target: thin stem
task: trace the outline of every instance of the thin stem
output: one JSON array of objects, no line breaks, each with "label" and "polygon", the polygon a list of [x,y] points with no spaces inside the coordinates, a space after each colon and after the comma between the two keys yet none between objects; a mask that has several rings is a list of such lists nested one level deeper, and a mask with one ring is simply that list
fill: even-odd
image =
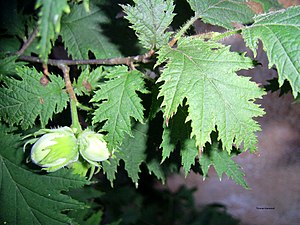
[{"label": "thin stem", "polygon": [[30,45],[33,41],[37,35],[38,33],[38,29],[37,26],[29,37],[24,43],[19,51],[18,50],[16,54],[18,55],[22,55],[25,51]]},{"label": "thin stem", "polygon": [[77,99],[71,82],[69,73],[70,69],[67,65],[63,64],[59,64],[58,67],[63,71],[66,88],[67,92],[69,95],[70,99],[70,103],[71,113],[72,123],[71,128],[72,128],[76,131],[74,132],[79,132],[82,130],[81,127],[78,117],[77,106]]},{"label": "thin stem", "polygon": [[196,15],[194,16],[193,16],[190,20],[185,23],[183,27],[179,30],[173,39],[169,42],[169,46],[172,47],[177,41],[180,37],[184,35],[184,34],[193,24],[193,23],[200,17]]},{"label": "thin stem", "polygon": [[237,29],[237,30],[228,31],[223,33],[217,34],[219,35],[215,35],[210,39],[213,41],[218,41],[223,39],[227,37],[232,35],[239,34],[241,33],[241,29]]},{"label": "thin stem", "polygon": [[[48,59],[47,64],[50,65],[54,66],[58,66],[62,64],[67,65],[116,65],[120,65],[122,64],[130,66],[133,63],[139,62],[146,63],[150,62],[150,57],[155,53],[154,50],[150,50],[150,51],[142,55],[133,56],[127,57],[122,57],[106,59],[102,59],[82,60],[64,60]],[[41,59],[37,57],[27,56],[19,56],[19,60],[30,62],[40,63],[44,63]]]}]

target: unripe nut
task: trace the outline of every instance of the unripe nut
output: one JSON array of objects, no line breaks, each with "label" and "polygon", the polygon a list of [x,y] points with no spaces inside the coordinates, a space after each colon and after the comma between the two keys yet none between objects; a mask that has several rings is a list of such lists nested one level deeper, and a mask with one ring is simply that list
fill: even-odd
[{"label": "unripe nut", "polygon": [[79,150],[82,157],[87,161],[92,164],[96,166],[99,166],[97,162],[103,161],[108,159],[110,155],[110,153],[107,147],[107,142],[103,139],[103,135],[89,130],[84,130],[78,137]]},{"label": "unripe nut", "polygon": [[77,140],[71,128],[67,127],[62,127],[60,128],[48,130],[46,134],[39,138],[32,147],[31,152],[31,158],[34,163],[42,167],[49,172],[53,172],[69,164],[78,160],[79,153],[78,152]]}]

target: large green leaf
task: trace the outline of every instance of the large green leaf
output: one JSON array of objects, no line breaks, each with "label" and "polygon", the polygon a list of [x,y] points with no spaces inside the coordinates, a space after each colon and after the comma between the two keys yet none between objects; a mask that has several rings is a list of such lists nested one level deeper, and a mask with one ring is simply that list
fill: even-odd
[{"label": "large green leaf", "polygon": [[1,210],[0,220],[0,224],[36,225],[60,225],[72,223],[72,220],[62,213],[63,211],[84,208],[84,204],[77,201],[62,193],[67,191],[72,188],[79,188],[88,183],[85,179],[70,173],[70,170],[64,169],[48,175],[37,174],[30,171],[23,165],[24,161],[24,154],[20,145],[20,136],[8,133],[8,130],[2,125],[0,125],[0,185],[1,189],[0,196],[0,212]]},{"label": "large green leaf", "polygon": [[137,33],[137,35],[141,43],[146,49],[159,48],[167,43],[170,37],[170,32],[165,32],[171,23],[175,14],[173,13],[174,7],[172,0],[134,0],[136,6],[123,6],[124,11],[126,14],[125,18],[129,20],[133,25],[131,26]]},{"label": "large green leaf", "polygon": [[220,149],[218,143],[214,143],[211,145],[207,146],[200,158],[200,163],[204,178],[207,176],[209,167],[213,165],[217,173],[220,180],[221,180],[223,173],[224,173],[229,177],[233,179],[236,183],[242,186],[247,189],[249,187],[244,179],[245,175],[238,164],[232,160],[230,155],[227,152]]},{"label": "large green leaf", "polygon": [[108,144],[110,147],[114,148],[122,142],[126,133],[131,135],[131,117],[138,121],[143,122],[143,107],[140,99],[136,91],[143,93],[147,93],[147,92],[144,86],[143,74],[137,70],[129,71],[125,65],[116,67],[106,76],[109,80],[100,86],[100,90],[96,91],[92,99],[92,102],[96,102],[97,108],[94,113],[93,122],[94,124],[106,121],[102,129],[104,131],[109,133],[106,135]]},{"label": "large green leaf", "polygon": [[279,79],[278,79],[280,86],[284,84],[284,80],[288,80],[290,82],[293,92],[294,97],[296,97],[300,91],[300,47],[299,43],[300,31],[300,6],[292,7],[287,9],[269,13],[264,15],[257,16],[253,25],[242,30],[242,34],[248,47],[256,54],[256,50],[258,46],[258,40],[261,40],[266,51],[269,61],[269,67],[271,67],[275,64],[278,71]]},{"label": "large green leaf", "polygon": [[64,44],[67,49],[69,54],[75,59],[88,59],[89,51],[93,52],[96,58],[110,58],[120,56],[120,54],[116,46],[112,44],[104,34],[101,28],[101,24],[107,23],[108,20],[104,13],[96,6],[91,4],[90,7],[90,11],[87,12],[83,4],[79,5],[74,5],[71,9],[71,13],[62,17],[61,30],[61,34]]},{"label": "large green leaf", "polygon": [[230,151],[232,144],[240,145],[243,143],[245,149],[249,148],[253,150],[257,141],[255,133],[260,130],[259,124],[253,120],[253,117],[263,116],[264,112],[258,105],[253,103],[256,98],[260,98],[265,93],[254,83],[249,81],[249,78],[238,76],[235,72],[241,69],[246,69],[252,67],[252,60],[237,53],[230,52],[228,47],[223,46],[222,44],[211,42],[206,42],[200,39],[190,38],[183,38],[178,41],[176,49],[168,46],[163,47],[159,52],[158,63],[167,61],[167,65],[158,81],[163,83],[159,96],[164,97],[162,105],[164,116],[167,120],[175,114],[179,105],[182,105],[185,99],[188,106],[188,112],[187,121],[191,121],[192,131],[191,136],[195,136],[196,144],[200,148],[204,146],[206,142],[210,142],[210,133],[217,128],[219,132],[219,138],[222,140],[224,148]]},{"label": "large green leaf", "polygon": [[39,56],[45,61],[47,61],[49,52],[50,53],[52,46],[51,42],[55,41],[57,35],[60,31],[61,26],[60,22],[63,12],[70,13],[70,8],[66,0],[38,0],[36,3],[35,8],[40,8],[38,25],[39,31],[38,35],[41,37],[38,47],[39,49]]},{"label": "large green leaf", "polygon": [[234,22],[236,23],[247,24],[253,21],[253,17],[255,13],[247,4],[248,0],[191,0],[187,0],[194,11],[195,11],[196,15],[200,17],[204,22],[212,24],[217,25],[230,29],[234,28],[233,23]]},{"label": "large green leaf", "polygon": [[18,75],[21,79],[5,77],[2,79],[5,85],[0,88],[0,114],[1,118],[11,125],[16,124],[20,125],[24,129],[33,126],[38,115],[41,122],[42,127],[44,127],[52,117],[53,113],[61,112],[67,105],[68,97],[67,93],[63,89],[65,85],[61,77],[53,75],[50,76],[51,81],[45,87],[39,82],[43,74],[38,72],[33,68],[25,67],[17,67],[16,70]]}]

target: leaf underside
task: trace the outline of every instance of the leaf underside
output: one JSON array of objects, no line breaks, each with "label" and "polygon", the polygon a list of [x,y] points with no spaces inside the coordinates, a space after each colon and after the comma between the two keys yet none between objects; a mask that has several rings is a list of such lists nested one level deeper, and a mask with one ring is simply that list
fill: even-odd
[{"label": "leaf underside", "polygon": [[2,119],[11,125],[20,125],[24,130],[34,125],[35,121],[38,116],[41,122],[42,127],[44,127],[52,117],[53,114],[60,112],[67,106],[68,99],[68,95],[63,89],[65,85],[61,77],[53,75],[50,76],[51,81],[45,87],[39,82],[43,74],[38,72],[33,68],[25,67],[16,67],[17,74],[22,80],[18,80],[14,78],[4,77],[3,80],[6,87],[0,87],[0,114]]},{"label": "leaf underside", "polygon": [[269,62],[269,67],[276,65],[279,78],[278,80],[281,87],[286,79],[291,85],[294,97],[296,97],[300,91],[300,47],[299,43],[300,33],[300,6],[296,6],[287,9],[269,13],[255,17],[255,21],[254,24],[242,30],[242,34],[247,46],[256,54],[256,50],[258,46],[258,39],[262,41],[265,50],[266,50]]},{"label": "leaf underside", "polygon": [[249,81],[249,78],[238,76],[235,72],[241,69],[247,69],[252,67],[252,60],[237,53],[230,52],[229,48],[217,43],[209,42],[205,42],[201,39],[183,38],[179,40],[176,48],[164,47],[159,51],[158,64],[167,61],[167,65],[157,82],[163,82],[159,96],[164,98],[162,104],[164,116],[167,120],[175,114],[179,105],[182,105],[185,99],[188,106],[188,115],[186,121],[191,121],[192,132],[191,137],[195,136],[196,144],[200,148],[204,146],[206,142],[210,142],[210,133],[217,128],[219,133],[219,139],[222,141],[224,149],[230,152],[233,143],[239,146],[243,143],[245,149],[254,150],[257,139],[255,133],[260,130],[259,124],[252,118],[264,115],[264,111],[258,105],[252,102],[257,98],[261,98],[264,93],[255,83]]}]

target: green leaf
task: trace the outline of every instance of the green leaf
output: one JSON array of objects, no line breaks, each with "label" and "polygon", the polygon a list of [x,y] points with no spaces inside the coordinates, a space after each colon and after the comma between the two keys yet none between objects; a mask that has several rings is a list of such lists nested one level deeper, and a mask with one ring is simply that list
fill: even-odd
[{"label": "green leaf", "polygon": [[61,25],[60,22],[63,12],[68,13],[70,12],[70,8],[66,0],[37,0],[35,7],[36,9],[41,7],[39,14],[38,26],[39,30],[38,34],[41,38],[38,46],[40,58],[46,62],[47,62],[49,53],[50,53],[52,46],[51,42],[55,41],[60,30]]},{"label": "green leaf", "polygon": [[[117,150],[114,157],[117,158],[111,160],[116,161],[123,160],[125,164],[125,168],[129,176],[136,185],[138,185],[140,166],[146,160],[146,156],[145,152],[147,148],[147,144],[148,136],[147,134],[148,130],[148,124],[140,124],[140,123],[134,126],[132,136],[127,135],[123,142],[119,150]],[[116,163],[112,164],[109,167],[107,162],[103,168],[104,172],[109,173],[107,177],[112,183],[115,178],[114,174],[117,170]]]},{"label": "green leaf", "polygon": [[132,137],[128,136],[128,137],[124,139],[123,143],[120,150],[117,154],[125,163],[125,168],[128,174],[128,175],[136,185],[138,184],[140,168],[140,165],[146,160],[146,156],[145,152],[147,148],[147,144],[148,136],[147,134],[148,130],[148,124],[137,124],[133,129],[133,135]]},{"label": "green leaf", "polygon": [[147,167],[150,175],[153,174],[157,177],[157,179],[161,180],[164,185],[166,178],[164,173],[158,160],[154,159],[149,162],[147,162]]},{"label": "green leaf", "polygon": [[184,107],[180,107],[175,115],[166,123],[164,123],[163,128],[162,142],[160,146],[162,149],[162,162],[167,158],[168,158],[173,151],[176,147],[178,143],[179,143],[184,146],[184,142],[188,139],[189,139],[191,131],[190,123],[186,124],[185,122],[187,114],[187,107],[183,108]]},{"label": "green leaf", "polygon": [[258,38],[262,41],[265,50],[266,50],[269,61],[269,67],[272,67],[275,63],[278,73],[279,78],[278,80],[281,87],[286,79],[290,82],[293,92],[295,98],[300,91],[300,46],[298,42],[300,35],[300,6],[296,6],[287,9],[269,13],[255,17],[255,21],[253,25],[242,30],[242,34],[248,47],[256,54],[256,50],[258,46]]},{"label": "green leaf", "polygon": [[235,72],[241,69],[246,69],[252,67],[252,61],[242,55],[229,51],[229,47],[226,47],[221,44],[212,42],[205,42],[201,39],[183,38],[178,41],[176,49],[166,46],[159,51],[158,64],[167,61],[167,65],[158,81],[163,83],[159,96],[164,97],[162,105],[164,109],[164,116],[167,120],[175,114],[179,105],[182,105],[185,98],[188,106],[188,115],[186,121],[191,121],[192,130],[191,137],[195,136],[197,146],[201,148],[206,142],[210,142],[210,133],[217,128],[219,132],[219,137],[222,141],[225,149],[230,152],[232,144],[239,146],[243,143],[245,149],[249,148],[253,150],[257,141],[255,133],[260,130],[259,124],[251,118],[261,116],[265,113],[258,105],[253,103],[256,98],[260,98],[265,93],[254,83],[249,81],[249,78],[238,76]]},{"label": "green leaf", "polygon": [[206,148],[200,158],[200,163],[204,178],[207,176],[209,167],[213,165],[217,173],[220,180],[221,180],[223,172],[224,174],[225,172],[228,177],[233,179],[236,183],[247,189],[249,188],[244,178],[245,175],[241,169],[241,167],[231,159],[231,157],[227,152],[220,149],[219,148],[217,143],[213,143],[213,144]]},{"label": "green leaf", "polygon": [[50,76],[51,81],[45,87],[39,82],[43,74],[38,72],[33,68],[25,67],[16,67],[17,73],[21,79],[17,79],[6,77],[2,79],[6,85],[0,88],[0,115],[2,119],[11,125],[15,124],[20,125],[24,130],[33,125],[38,115],[41,122],[42,127],[44,127],[52,117],[53,113],[57,113],[62,111],[67,106],[68,96],[64,90],[64,82],[61,78],[54,75]]},{"label": "green leaf", "polygon": [[172,21],[175,14],[173,13],[174,7],[172,0],[134,0],[136,6],[122,6],[126,14],[125,18],[129,20],[133,24],[131,27],[135,30],[140,41],[144,48],[149,49],[157,49],[166,44],[167,44],[171,33],[166,31]]},{"label": "green leaf", "polygon": [[0,188],[1,186],[0,198],[1,224],[38,225],[59,225],[72,223],[72,220],[62,213],[63,211],[84,208],[84,204],[77,201],[62,193],[67,191],[72,188],[79,188],[89,183],[84,178],[71,174],[70,170],[64,169],[48,175],[38,175],[28,170],[23,164],[24,160],[24,156],[20,142],[20,136],[8,133],[8,129],[1,125],[0,130]]},{"label": "green leaf", "polygon": [[248,0],[200,0],[202,1],[196,0],[187,0],[192,8],[196,13],[196,15],[200,17],[204,22],[224,27],[230,29],[234,28],[233,22],[237,23],[246,24],[253,22],[253,17],[255,13],[251,9],[247,4]]},{"label": "green leaf", "polygon": [[198,154],[198,149],[197,151],[196,143],[194,138],[190,139],[191,131],[191,122],[186,122],[186,118],[188,114],[187,107],[179,107],[176,114],[169,120],[168,125],[164,124],[164,128],[162,138],[163,139],[161,144],[163,161],[170,156],[170,155],[176,147],[180,148],[180,153],[182,157],[182,162],[183,168],[185,172],[185,175],[187,175],[191,167],[195,162],[195,158]]},{"label": "green leaf", "polygon": [[110,58],[120,56],[120,54],[116,46],[109,42],[108,38],[104,35],[100,25],[108,22],[108,20],[104,13],[97,7],[91,4],[89,13],[85,10],[84,5],[72,5],[71,13],[62,17],[61,34],[64,44],[73,59],[89,59],[88,54],[90,50],[93,54],[94,52],[95,57],[100,59],[103,58]]},{"label": "green leaf", "polygon": [[283,7],[278,1],[270,0],[253,0],[253,1],[261,4],[262,5],[265,12],[273,11],[275,10],[282,9]]},{"label": "green leaf", "polygon": [[142,93],[147,93],[147,92],[144,86],[143,74],[136,70],[128,71],[126,66],[119,66],[114,69],[106,76],[109,80],[100,86],[100,90],[96,91],[91,101],[96,102],[97,108],[94,113],[93,122],[94,124],[106,121],[101,131],[107,131],[108,133],[106,137],[108,144],[111,148],[114,148],[121,143],[126,133],[130,135],[132,134],[131,129],[131,117],[140,122],[143,122],[143,110],[144,110],[137,92],[138,91]]},{"label": "green leaf", "polygon": [[110,159],[103,162],[102,161],[102,166],[104,174],[106,174],[107,179],[110,181],[111,187],[113,187],[113,182],[116,178],[115,173],[116,175],[117,169],[119,165],[120,158],[113,156],[113,158],[110,158]]},{"label": "green leaf", "polygon": [[73,83],[73,86],[75,94],[81,96],[85,94],[86,95],[90,95],[91,92],[95,90],[95,89],[98,84],[99,80],[103,78],[103,68],[101,67],[97,67],[96,69],[92,71],[88,68],[82,71],[76,82]]},{"label": "green leaf", "polygon": [[[4,32],[5,35],[15,35],[22,39],[25,37],[25,28],[26,30],[25,23],[26,17],[27,17],[23,12],[19,12],[18,9],[20,6],[19,2],[16,0],[10,0],[8,1],[1,1],[0,4],[0,27],[4,29],[4,31],[5,32],[1,31],[1,36]],[[3,45],[3,43],[1,43],[1,48]],[[22,7],[21,11],[24,9]]]},{"label": "green leaf", "polygon": [[[15,62],[18,57],[19,56],[12,55],[14,56],[5,57],[4,59],[0,59],[0,74],[3,75],[7,75],[11,74],[12,75],[16,73],[16,71],[15,71],[17,63]],[[2,78],[3,77],[0,77],[0,81]]]}]

